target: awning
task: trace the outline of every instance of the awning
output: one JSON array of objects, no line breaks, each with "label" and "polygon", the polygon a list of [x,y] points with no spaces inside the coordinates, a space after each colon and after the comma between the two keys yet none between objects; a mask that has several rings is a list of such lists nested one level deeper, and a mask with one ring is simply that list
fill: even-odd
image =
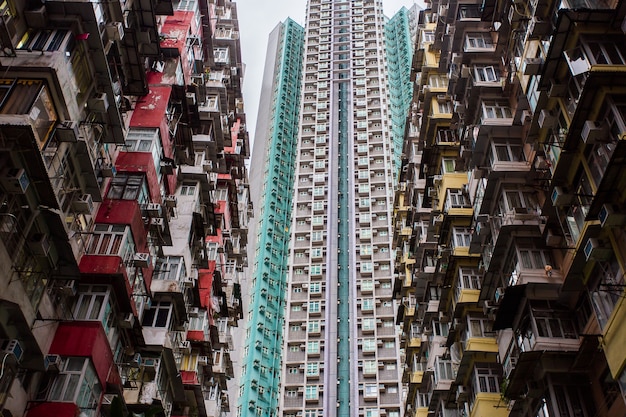
[{"label": "awning", "polygon": [[507,287],[500,303],[493,326],[493,330],[500,330],[512,327],[516,316],[518,312],[520,304],[526,292],[527,284],[522,285],[512,286]]}]

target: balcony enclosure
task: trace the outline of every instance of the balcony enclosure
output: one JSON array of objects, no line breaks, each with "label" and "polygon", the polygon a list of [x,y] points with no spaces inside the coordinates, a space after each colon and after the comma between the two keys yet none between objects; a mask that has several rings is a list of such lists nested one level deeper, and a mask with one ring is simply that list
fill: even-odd
[{"label": "balcony enclosure", "polygon": [[537,351],[574,351],[578,350],[580,344],[579,337],[579,333],[573,312],[566,310],[555,302],[542,300],[535,300],[527,306],[526,311],[525,318],[520,324],[515,342],[520,352]]}]

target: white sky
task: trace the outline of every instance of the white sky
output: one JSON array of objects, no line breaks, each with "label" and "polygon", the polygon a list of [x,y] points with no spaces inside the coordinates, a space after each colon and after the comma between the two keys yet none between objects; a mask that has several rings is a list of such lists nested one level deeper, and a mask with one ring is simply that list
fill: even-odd
[{"label": "white sky", "polygon": [[[303,26],[306,7],[306,0],[236,0],[240,31],[240,38],[242,49],[242,59],[245,66],[245,72],[243,88],[245,110],[248,129],[251,145],[253,141],[259,102],[259,97],[269,33],[278,23],[284,21],[288,16]],[[385,16],[391,17],[403,6],[410,8],[418,0],[383,0]]]}]

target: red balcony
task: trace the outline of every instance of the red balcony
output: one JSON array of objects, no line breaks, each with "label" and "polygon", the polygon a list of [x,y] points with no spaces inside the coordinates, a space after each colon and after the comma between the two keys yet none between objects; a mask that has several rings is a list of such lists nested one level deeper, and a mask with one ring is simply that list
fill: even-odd
[{"label": "red balcony", "polygon": [[[108,340],[101,323],[97,321],[76,321],[72,322],[61,322],[58,327],[50,348],[49,354],[57,354],[66,357],[86,357],[90,358],[98,376],[101,385],[104,389],[108,384],[121,385],[121,381]],[[50,415],[59,415],[57,414],[47,414]]]}]

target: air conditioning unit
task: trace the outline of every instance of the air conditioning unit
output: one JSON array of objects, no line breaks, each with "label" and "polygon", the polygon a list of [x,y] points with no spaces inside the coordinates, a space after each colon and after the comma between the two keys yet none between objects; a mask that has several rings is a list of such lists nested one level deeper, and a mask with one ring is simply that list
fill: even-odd
[{"label": "air conditioning unit", "polygon": [[584,124],[581,134],[581,138],[585,144],[594,144],[598,142],[606,141],[608,138],[609,132],[607,123],[601,122],[596,122],[591,120],[587,120]]},{"label": "air conditioning unit", "polygon": [[124,28],[122,22],[112,22],[107,24],[106,24],[105,28],[106,34],[109,40],[121,41],[124,37]]},{"label": "air conditioning unit", "polygon": [[188,341],[184,340],[186,341],[181,341],[179,345],[179,349],[184,352],[189,353],[191,349],[191,345],[190,341]]},{"label": "air conditioning unit", "polygon": [[164,199],[164,203],[166,207],[168,207],[173,208],[177,206],[177,197],[174,195],[166,195]]},{"label": "air conditioning unit", "polygon": [[0,183],[6,192],[12,194],[24,194],[29,186],[29,180],[27,175],[24,169],[18,168],[11,168],[3,172],[2,176],[0,176]]},{"label": "air conditioning unit", "polygon": [[142,357],[140,353],[135,353],[137,354],[134,354],[132,359],[131,360],[130,364],[137,367],[141,366],[142,362]]},{"label": "air conditioning unit", "polygon": [[611,258],[613,254],[613,250],[609,247],[605,247],[599,239],[593,238],[589,238],[586,243],[584,247],[584,253],[587,261],[591,260],[602,261],[607,261]]},{"label": "air conditioning unit", "polygon": [[58,372],[62,369],[63,363],[62,357],[60,355],[54,354],[50,354],[45,356],[44,361],[44,367],[46,372]]},{"label": "air conditioning unit", "polygon": [[5,339],[0,341],[0,351],[5,353],[12,354],[19,364],[24,356],[24,350],[22,346],[20,341],[16,339]]},{"label": "air conditioning unit", "polygon": [[126,313],[119,321],[119,326],[120,328],[129,329],[133,327],[135,319],[135,316],[131,313]]},{"label": "air conditioning unit", "polygon": [[602,227],[610,227],[621,226],[626,225],[626,213],[625,213],[617,207],[611,204],[603,204],[598,215]]},{"label": "air conditioning unit", "polygon": [[540,70],[543,63],[543,59],[541,58],[526,58],[524,61],[522,68],[523,68],[523,74],[526,75],[534,75],[538,74]]},{"label": "air conditioning unit", "polygon": [[160,363],[160,359],[156,358],[144,358],[142,362],[142,367],[145,369],[151,369],[153,370],[158,368]]},{"label": "air conditioning unit", "polygon": [[555,186],[552,192],[551,196],[551,200],[554,206],[558,207],[567,205],[571,204],[573,199],[573,195],[566,193],[560,186]]},{"label": "air conditioning unit", "polygon": [[193,92],[186,92],[186,99],[187,105],[192,106],[196,105],[197,104],[196,99],[196,94]]},{"label": "air conditioning unit", "polygon": [[108,109],[109,105],[108,98],[106,93],[98,93],[93,97],[88,99],[88,107],[90,111],[98,113],[106,113]]},{"label": "air conditioning unit", "polygon": [[84,214],[88,214],[92,213],[94,208],[93,203],[92,194],[84,194],[75,198],[72,203],[72,207],[75,212]]},{"label": "air conditioning unit", "polygon": [[79,123],[75,121],[62,121],[56,125],[55,136],[58,142],[77,142],[79,135]]},{"label": "air conditioning unit", "polygon": [[556,118],[552,113],[551,111],[544,109],[542,111],[541,109],[538,119],[538,123],[540,128],[545,129],[550,129],[555,127],[557,122]]},{"label": "air conditioning unit", "polygon": [[69,297],[75,296],[77,293],[77,285],[75,280],[60,280],[54,282],[53,287],[55,291],[61,295]]},{"label": "air conditioning unit", "polygon": [[198,356],[198,365],[202,366],[206,366],[209,365],[209,361],[208,356]]},{"label": "air conditioning unit", "polygon": [[104,164],[102,168],[101,169],[101,173],[103,177],[115,177],[116,173],[116,169],[114,165],[110,164]]},{"label": "air conditioning unit", "polygon": [[145,208],[146,214],[152,217],[162,217],[161,205],[157,203],[148,203]]},{"label": "air conditioning unit", "polygon": [[537,156],[534,165],[536,170],[543,171],[550,169],[551,164],[550,163],[545,157],[541,156]]},{"label": "air conditioning unit", "polygon": [[133,258],[133,266],[137,267],[148,268],[151,262],[150,256],[150,253],[135,253],[134,257]]},{"label": "air conditioning unit", "polygon": [[172,175],[174,172],[174,167],[172,163],[173,162],[165,161],[160,161],[160,166],[161,172],[165,175]]},{"label": "air conditioning unit", "polygon": [[185,277],[182,282],[185,287],[194,288],[196,285],[196,278],[194,277]]},{"label": "air conditioning unit", "polygon": [[35,256],[43,257],[47,257],[50,250],[50,243],[48,239],[48,236],[42,233],[34,233],[28,241],[28,245],[30,249]]}]

